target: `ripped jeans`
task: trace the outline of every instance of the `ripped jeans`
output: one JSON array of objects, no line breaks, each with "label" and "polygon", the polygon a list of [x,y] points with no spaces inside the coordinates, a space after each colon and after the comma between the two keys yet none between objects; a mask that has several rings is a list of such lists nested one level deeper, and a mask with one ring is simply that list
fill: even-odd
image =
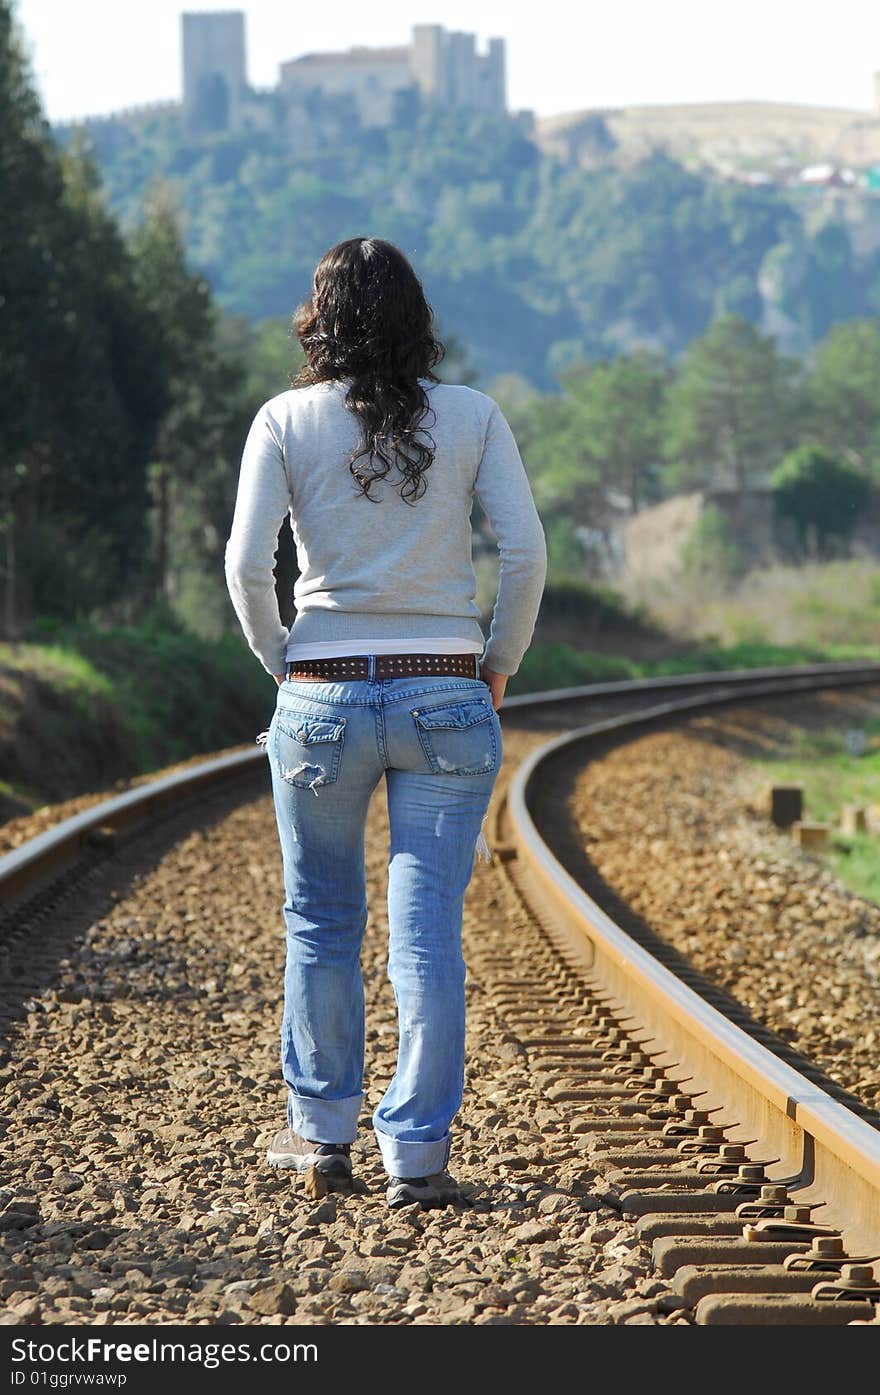
[{"label": "ripped jeans", "polygon": [[463,899],[479,852],[483,852],[482,827],[502,758],[501,725],[487,684],[476,678],[446,676],[282,682],[266,741],[283,863],[287,943],[281,1045],[282,1074],[288,1088],[288,1123],[299,1135],[317,1142],[353,1142],[364,1098],[364,997],[359,954],[367,918],[364,839],[368,803],[381,777],[385,775],[390,829],[388,876],[389,976],[397,1002],[399,1035],[396,1070],[371,1118],[387,1173],[413,1178],[439,1172],[448,1162],[451,1123],[461,1105],[464,1078],[465,968],[461,946]]}]

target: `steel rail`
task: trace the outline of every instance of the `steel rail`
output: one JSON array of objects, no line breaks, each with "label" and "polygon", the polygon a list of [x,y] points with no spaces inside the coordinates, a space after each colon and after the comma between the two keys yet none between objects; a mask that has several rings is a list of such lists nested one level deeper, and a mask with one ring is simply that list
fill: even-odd
[{"label": "steel rail", "polygon": [[63,821],[0,857],[0,905],[48,877],[56,877],[77,862],[85,850],[98,845],[105,835],[147,823],[162,811],[174,806],[185,796],[209,787],[213,789],[231,781],[235,775],[254,767],[263,756],[261,751],[246,749],[220,757],[211,758],[182,770],[159,778],[98,803]]},{"label": "steel rail", "polygon": [[[225,756],[208,759],[105,800],[65,820],[0,857],[0,906],[14,902],[25,892],[73,867],[88,849],[103,840],[111,843],[114,831],[143,825],[193,792],[226,784],[266,760],[262,749],[249,747]],[[539,709],[615,696],[634,696],[685,688],[707,689],[722,685],[728,696],[762,681],[784,686],[768,688],[768,692],[880,682],[880,663],[853,662],[675,675],[644,679],[611,681],[506,697],[501,712]]]},{"label": "steel rail", "polygon": [[500,839],[515,851],[518,877],[528,899],[550,919],[553,939],[585,973],[593,991],[610,995],[614,1013],[634,1020],[655,1042],[656,1063],[685,1083],[688,1096],[699,1097],[700,1108],[719,1113],[713,1122],[734,1119],[725,1129],[728,1140],[745,1144],[747,1156],[775,1159],[766,1169],[768,1180],[785,1181],[794,1201],[821,1207],[822,1222],[841,1232],[848,1254],[880,1254],[880,1133],[766,1048],[692,990],[621,929],[573,879],[543,839],[532,815],[535,796],[551,762],[569,753],[580,764],[591,743],[606,743],[610,733],[628,739],[641,730],[684,714],[730,701],[732,696],[747,700],[792,688],[778,680],[656,705],[652,708],[579,728],[542,745],[525,759],[514,774],[500,818]]},{"label": "steel rail", "polygon": [[694,686],[731,685],[747,685],[765,680],[790,679],[837,676],[854,683],[877,681],[880,676],[880,664],[861,661],[841,661],[823,664],[726,670],[696,674],[679,674],[637,679],[605,681],[582,686],[575,686],[505,697],[502,711],[538,705],[549,705],[596,697],[646,693]]}]

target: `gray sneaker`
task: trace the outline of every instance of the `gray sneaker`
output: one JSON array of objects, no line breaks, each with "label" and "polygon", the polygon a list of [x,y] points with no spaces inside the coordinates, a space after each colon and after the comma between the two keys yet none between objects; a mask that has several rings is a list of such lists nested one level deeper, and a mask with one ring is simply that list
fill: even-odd
[{"label": "gray sneaker", "polygon": [[443,1171],[426,1177],[412,1178],[391,1177],[386,1194],[388,1205],[393,1209],[417,1203],[425,1207],[443,1207],[461,1200],[459,1184],[448,1172]]},{"label": "gray sneaker", "polygon": [[276,1133],[267,1151],[267,1163],[272,1167],[306,1172],[313,1167],[323,1174],[340,1178],[350,1178],[352,1174],[352,1165],[350,1156],[351,1144],[319,1143],[302,1138],[288,1127]]}]

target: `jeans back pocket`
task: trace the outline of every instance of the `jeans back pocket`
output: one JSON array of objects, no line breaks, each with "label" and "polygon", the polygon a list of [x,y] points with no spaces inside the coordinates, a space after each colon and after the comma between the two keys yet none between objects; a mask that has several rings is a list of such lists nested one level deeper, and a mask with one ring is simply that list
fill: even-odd
[{"label": "jeans back pocket", "polygon": [[299,712],[286,708],[278,708],[274,718],[273,751],[281,778],[291,784],[310,789],[317,795],[317,787],[337,780],[343,748],[346,718],[334,715],[324,716],[310,712]]},{"label": "jeans back pocket", "polygon": [[460,700],[430,707],[411,709],[423,751],[433,772],[465,776],[486,774],[495,770],[498,762],[497,718],[491,704],[485,697]]}]

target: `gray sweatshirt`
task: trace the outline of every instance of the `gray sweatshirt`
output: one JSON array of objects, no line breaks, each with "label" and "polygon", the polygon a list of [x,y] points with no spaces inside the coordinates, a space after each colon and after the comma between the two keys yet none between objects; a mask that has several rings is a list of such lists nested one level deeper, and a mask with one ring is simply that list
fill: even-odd
[{"label": "gray sweatshirt", "polygon": [[[395,485],[401,478],[395,465],[386,479],[370,488],[380,503],[365,499],[348,468],[348,456],[361,437],[360,421],[343,403],[349,379],[285,391],[265,403],[254,419],[244,447],[236,505],[224,563],[230,596],[250,647],[270,673],[283,673],[289,644],[350,641],[350,653],[365,653],[369,639],[450,638],[484,646],[472,559],[470,512],[476,494],[496,536],[500,563],[499,589],[482,661],[493,671],[515,674],[532,637],[546,575],[545,538],[514,436],[496,401],[471,387],[422,381],[437,420],[424,419],[437,448],[434,461],[423,477],[428,488],[413,504],[404,501]],[[273,574],[279,527],[289,512],[300,573],[294,588],[296,618],[290,630],[280,623]]]}]

